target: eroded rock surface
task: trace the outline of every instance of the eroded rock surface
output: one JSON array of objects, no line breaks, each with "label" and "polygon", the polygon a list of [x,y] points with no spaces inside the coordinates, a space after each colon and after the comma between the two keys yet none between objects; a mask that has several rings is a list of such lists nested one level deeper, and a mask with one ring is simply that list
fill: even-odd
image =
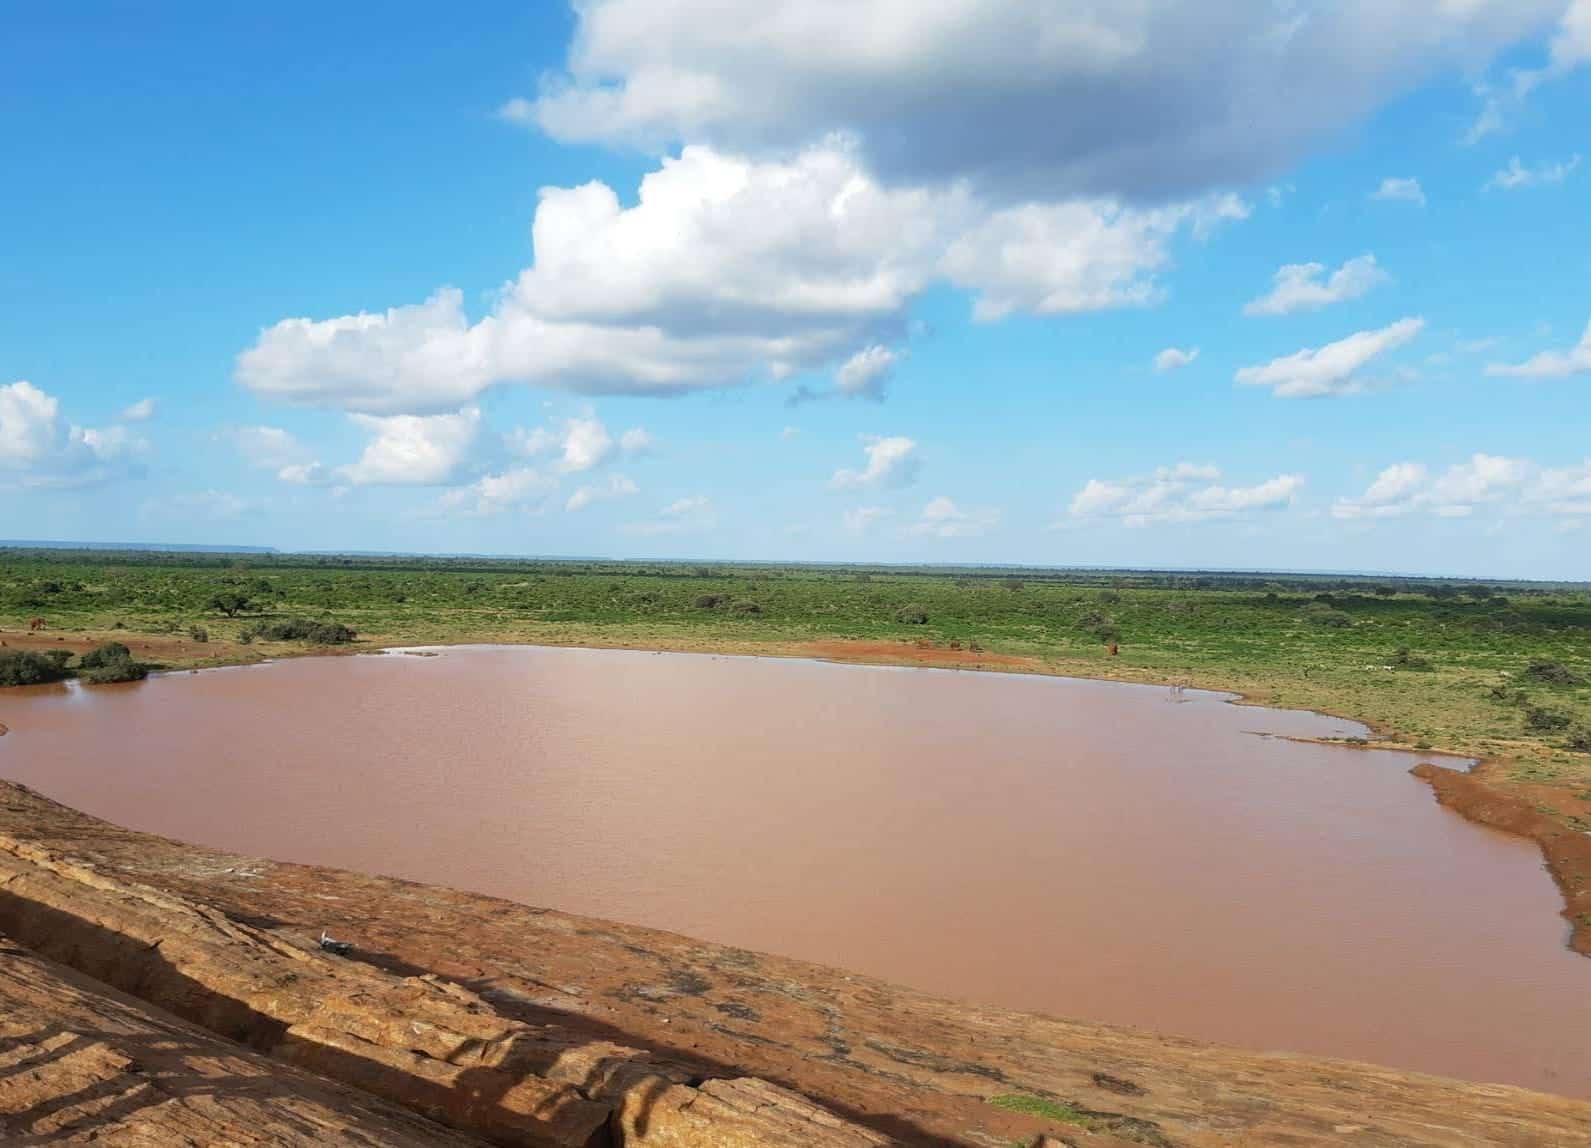
[{"label": "eroded rock surface", "polygon": [[[1270,1144],[1591,1146],[1591,1104],[1504,1086],[1476,1085],[1338,1061],[1246,1052],[1132,1030],[964,1005],[827,968],[407,882],[236,856],[125,831],[0,782],[0,929],[40,952],[282,1059],[502,1143],[693,1145],[1009,1144],[1037,1139],[1092,1148],[1135,1143],[1186,1148]],[[348,961],[317,952],[313,940],[325,928],[355,945]],[[1044,1113],[1010,1111],[988,1101],[1014,1095],[1043,1101]]]},{"label": "eroded rock surface", "polygon": [[138,1148],[220,1144],[312,1148],[330,1145],[420,1148],[481,1148],[481,1141],[459,1135],[356,1091],[291,1069],[35,955],[0,936],[0,1143],[17,1147],[93,1143]]}]

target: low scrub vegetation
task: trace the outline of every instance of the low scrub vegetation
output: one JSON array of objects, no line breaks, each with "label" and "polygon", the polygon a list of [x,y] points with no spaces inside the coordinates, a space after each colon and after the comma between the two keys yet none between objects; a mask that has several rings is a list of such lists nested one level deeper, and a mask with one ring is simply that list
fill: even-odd
[{"label": "low scrub vegetation", "polygon": [[71,656],[67,651],[50,651],[43,653],[27,651],[0,652],[0,686],[18,686],[44,684],[60,681],[72,675],[67,666]]},{"label": "low scrub vegetation", "polygon": [[1354,624],[1353,616],[1322,601],[1317,601],[1310,604],[1303,613],[1304,620],[1311,624],[1333,629],[1350,629]]},{"label": "low scrub vegetation", "polygon": [[1520,677],[1529,682],[1551,685],[1576,686],[1585,684],[1586,678],[1559,662],[1543,659],[1531,660]]},{"label": "low scrub vegetation", "polygon": [[1434,667],[1428,659],[1415,654],[1407,647],[1399,647],[1392,655],[1390,662],[1394,669],[1418,672],[1431,672]]},{"label": "low scrub vegetation", "polygon": [[147,676],[150,667],[135,660],[127,646],[119,642],[110,642],[81,655],[74,667],[70,651],[54,650],[41,652],[25,651],[0,651],[0,686],[14,686],[48,684],[74,678],[97,684],[140,680]]},{"label": "low scrub vegetation", "polygon": [[135,660],[129,648],[121,642],[110,642],[84,654],[79,661],[79,676],[86,681],[99,684],[142,680],[149,672],[148,666]]},{"label": "low scrub vegetation", "polygon": [[355,640],[358,634],[354,629],[342,623],[330,621],[318,621],[301,618],[289,618],[280,620],[257,623],[246,629],[248,640],[259,639],[275,641],[300,641],[316,645],[328,645],[345,644]]}]

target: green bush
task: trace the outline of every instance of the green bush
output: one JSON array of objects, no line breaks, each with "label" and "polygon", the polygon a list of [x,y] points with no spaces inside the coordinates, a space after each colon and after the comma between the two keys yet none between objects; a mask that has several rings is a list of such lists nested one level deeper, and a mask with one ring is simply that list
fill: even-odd
[{"label": "green bush", "polygon": [[755,615],[762,613],[762,608],[758,603],[748,600],[739,600],[732,603],[730,607],[731,612],[740,614]]},{"label": "green bush", "polygon": [[1305,609],[1303,616],[1305,620],[1311,624],[1336,629],[1349,628],[1354,625],[1354,619],[1350,614],[1321,602],[1315,602]]},{"label": "green bush", "polygon": [[89,683],[102,684],[140,680],[148,675],[148,667],[134,659],[128,647],[120,642],[109,642],[82,655],[79,661],[79,676]]},{"label": "green bush", "polygon": [[188,633],[191,640],[200,643],[207,643],[209,640],[209,632],[204,626],[194,625],[189,628]]},{"label": "green bush", "polygon": [[93,669],[131,661],[132,657],[130,649],[123,643],[113,641],[102,645],[82,655],[80,661],[80,667],[84,669]]},{"label": "green bush", "polygon": [[234,617],[238,614],[252,608],[254,604],[251,598],[245,594],[235,591],[222,591],[211,596],[208,603],[208,607],[229,617]]},{"label": "green bush", "polygon": [[0,686],[15,686],[41,684],[56,682],[71,676],[67,664],[71,655],[66,651],[49,651],[42,654],[26,651],[0,653]]},{"label": "green bush", "polygon": [[353,628],[337,622],[292,618],[271,622],[261,622],[247,629],[242,640],[247,641],[253,638],[281,641],[300,641],[320,645],[346,644],[355,640],[357,633]]},{"label": "green bush", "polygon": [[1529,707],[1525,713],[1525,724],[1528,729],[1535,731],[1555,731],[1567,728],[1571,723],[1568,715],[1538,707]]},{"label": "green bush", "polygon": [[900,608],[895,614],[895,621],[902,624],[919,625],[927,624],[929,617],[927,610],[921,605],[912,604]]},{"label": "green bush", "polygon": [[1391,657],[1390,663],[1394,668],[1399,670],[1423,672],[1431,671],[1433,667],[1430,661],[1414,654],[1406,647],[1399,647]]},{"label": "green bush", "polygon": [[1585,683],[1585,677],[1574,672],[1560,662],[1542,659],[1536,659],[1531,661],[1521,675],[1524,680],[1551,685],[1580,685]]}]

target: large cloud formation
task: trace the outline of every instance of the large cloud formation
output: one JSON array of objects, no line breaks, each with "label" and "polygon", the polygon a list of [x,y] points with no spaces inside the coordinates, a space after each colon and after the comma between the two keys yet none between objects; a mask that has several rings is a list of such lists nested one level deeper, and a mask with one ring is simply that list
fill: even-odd
[{"label": "large cloud formation", "polygon": [[1132,528],[1161,523],[1186,523],[1229,518],[1257,511],[1275,510],[1289,506],[1305,481],[1299,474],[1281,474],[1246,488],[1222,485],[1220,470],[1212,465],[1184,463],[1158,468],[1151,474],[1118,479],[1090,478],[1069,503],[1070,526],[1090,520],[1115,519]]},{"label": "large cloud formation", "polygon": [[122,425],[95,428],[76,425],[63,418],[58,399],[24,379],[0,387],[0,489],[12,485],[40,488],[73,488],[94,486],[142,473],[142,460],[149,444]]},{"label": "large cloud formation", "polygon": [[1507,513],[1534,513],[1579,519],[1591,515],[1591,458],[1562,467],[1546,467],[1530,460],[1478,453],[1435,474],[1421,462],[1400,462],[1384,468],[1360,497],[1337,499],[1331,513],[1338,519],[1386,519],[1422,512],[1444,518],[1467,518],[1484,506],[1495,506]]},{"label": "large cloud formation", "polygon": [[1565,14],[1567,0],[1174,0],[810,0],[792,5],[746,0],[584,0],[576,3],[578,29],[564,73],[548,78],[535,98],[514,100],[503,110],[563,140],[631,143],[654,151],[678,142],[706,142],[743,151],[797,147],[834,130],[855,135],[871,167],[892,184],[968,178],[997,197],[1074,196],[1177,197],[1270,176],[1322,139],[1444,67],[1480,68],[1500,49],[1546,29]]},{"label": "large cloud formation", "polygon": [[590,394],[672,394],[816,372],[841,373],[840,392],[882,397],[884,373],[867,385],[844,366],[874,347],[874,366],[903,354],[912,302],[938,283],[967,291],[977,320],[995,321],[1014,313],[1065,314],[1157,303],[1178,244],[1245,216],[1249,206],[1227,190],[1283,168],[1309,147],[1440,68],[1483,68],[1497,51],[1547,29],[1563,16],[1567,0],[1160,0],[870,0],[810,0],[797,6],[718,0],[583,0],[566,68],[533,97],[509,101],[503,113],[564,140],[641,144],[662,157],[628,204],[606,183],[543,188],[532,227],[534,261],[476,317],[453,287],[381,312],[275,322],[237,359],[237,380],[263,397],[379,416],[456,413],[496,384],[523,383]]},{"label": "large cloud formation", "polygon": [[866,172],[849,146],[831,141],[784,160],[757,161],[693,145],[645,176],[630,208],[604,183],[543,189],[533,224],[534,263],[500,292],[488,315],[471,322],[459,291],[445,287],[423,303],[328,319],[290,318],[272,325],[237,360],[237,379],[262,397],[378,415],[434,413],[458,409],[496,383],[522,382],[594,394],[670,394],[841,366],[869,348],[894,362],[913,299],[936,281],[950,281],[975,293],[975,315],[993,320],[1020,308],[1043,313],[1075,312],[1150,302],[1161,294],[1154,274],[1168,265],[1177,236],[1206,237],[1219,223],[1243,217],[1247,207],[1230,194],[1141,210],[1108,199],[995,207],[960,186],[887,188]]}]

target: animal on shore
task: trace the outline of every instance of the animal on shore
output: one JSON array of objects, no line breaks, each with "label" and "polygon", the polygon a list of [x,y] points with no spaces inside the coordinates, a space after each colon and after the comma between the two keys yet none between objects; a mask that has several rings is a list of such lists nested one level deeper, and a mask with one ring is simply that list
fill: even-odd
[{"label": "animal on shore", "polygon": [[35,617],[29,620],[28,624],[30,632],[36,632],[46,628],[46,620],[42,617]]}]

